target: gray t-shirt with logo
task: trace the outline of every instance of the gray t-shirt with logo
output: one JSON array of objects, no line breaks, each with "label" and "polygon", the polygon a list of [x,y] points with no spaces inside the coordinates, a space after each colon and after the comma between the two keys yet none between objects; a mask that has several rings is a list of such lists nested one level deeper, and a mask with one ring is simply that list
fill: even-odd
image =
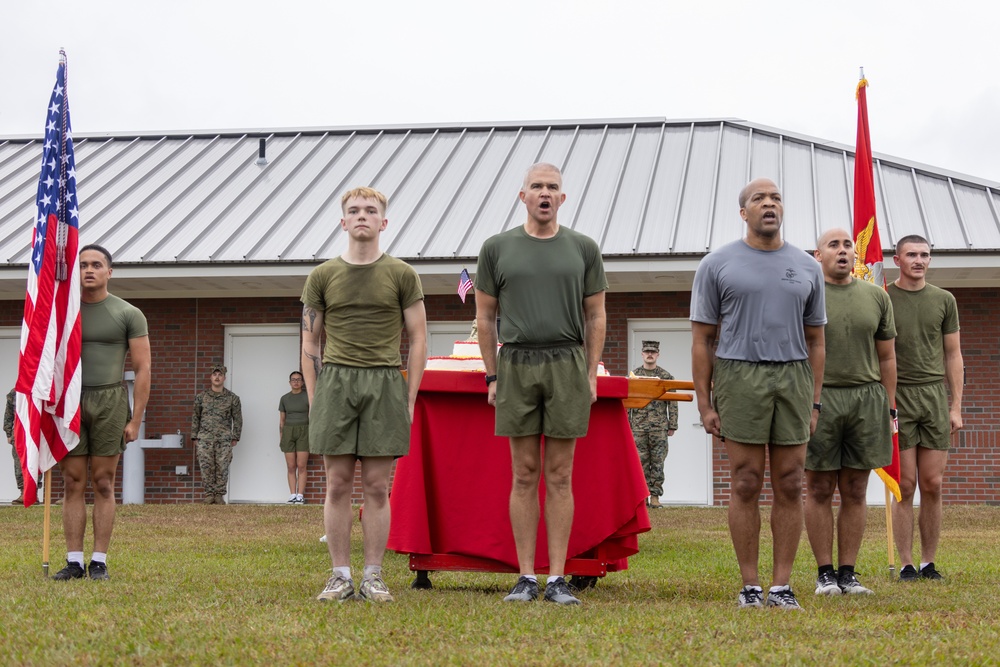
[{"label": "gray t-shirt with logo", "polygon": [[824,281],[819,263],[810,255],[786,242],[779,250],[767,251],[752,248],[741,239],[723,246],[707,255],[698,265],[692,290],[690,320],[719,326],[716,356],[725,359],[755,362],[767,361],[786,362],[806,360],[809,356],[802,325],[821,326],[826,323]]}]

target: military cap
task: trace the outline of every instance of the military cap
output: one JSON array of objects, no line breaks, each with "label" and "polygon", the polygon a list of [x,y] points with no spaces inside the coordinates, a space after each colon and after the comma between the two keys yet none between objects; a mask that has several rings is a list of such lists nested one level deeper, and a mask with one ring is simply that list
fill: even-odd
[{"label": "military cap", "polygon": [[213,373],[217,371],[227,375],[227,366],[220,364],[216,364],[211,366],[211,370],[209,371]]},{"label": "military cap", "polygon": [[659,352],[659,341],[642,341],[642,351],[645,352],[650,351],[655,352]]}]

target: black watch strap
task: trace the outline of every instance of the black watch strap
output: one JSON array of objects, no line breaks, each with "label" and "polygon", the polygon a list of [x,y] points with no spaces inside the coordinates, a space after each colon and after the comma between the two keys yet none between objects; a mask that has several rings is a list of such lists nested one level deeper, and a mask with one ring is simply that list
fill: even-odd
[{"label": "black watch strap", "polygon": [[492,383],[496,381],[497,379],[497,375],[486,375],[485,380],[487,387]]},{"label": "black watch strap", "polygon": [[823,406],[822,403],[813,403],[813,410],[818,411],[816,412],[821,412]]}]

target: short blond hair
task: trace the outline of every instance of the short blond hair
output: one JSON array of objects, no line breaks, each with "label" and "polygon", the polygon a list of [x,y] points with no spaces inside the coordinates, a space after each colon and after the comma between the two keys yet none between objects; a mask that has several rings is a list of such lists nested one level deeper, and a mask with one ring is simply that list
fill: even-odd
[{"label": "short blond hair", "polygon": [[381,209],[382,215],[385,215],[387,207],[387,197],[383,194],[373,188],[363,186],[354,188],[344,193],[341,200],[342,210],[346,213],[347,202],[353,198],[359,198],[373,200],[377,202]]}]

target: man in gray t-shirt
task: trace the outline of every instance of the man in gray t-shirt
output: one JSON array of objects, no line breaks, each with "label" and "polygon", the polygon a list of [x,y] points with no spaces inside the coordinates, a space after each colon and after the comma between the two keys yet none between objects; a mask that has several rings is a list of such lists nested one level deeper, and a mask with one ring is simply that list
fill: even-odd
[{"label": "man in gray t-shirt", "polygon": [[824,326],[826,322],[823,277],[817,263],[809,255],[781,240],[783,205],[779,189],[771,180],[757,179],[742,189],[739,196],[740,215],[747,224],[747,236],[710,253],[697,268],[691,299],[693,377],[700,415],[706,431],[723,440],[730,464],[731,488],[729,526],[744,585],[737,599],[741,607],[762,606],[765,602],[758,574],[760,518],[759,507],[766,457],[770,460],[770,475],[774,498],[771,521],[774,558],[772,585],[766,599],[767,606],[795,609],[800,608],[788,583],[802,528],[802,477],[807,443],[817,421],[825,355]]}]

